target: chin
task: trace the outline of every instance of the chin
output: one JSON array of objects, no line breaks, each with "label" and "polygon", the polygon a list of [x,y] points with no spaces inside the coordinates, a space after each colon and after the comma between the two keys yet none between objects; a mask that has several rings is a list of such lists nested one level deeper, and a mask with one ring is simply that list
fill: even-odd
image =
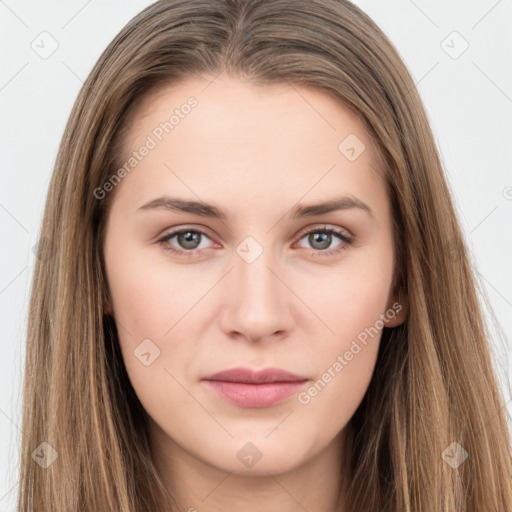
[{"label": "chin", "polygon": [[228,443],[218,440],[222,445],[216,449],[211,446],[207,457],[203,451],[202,457],[208,464],[227,472],[242,475],[260,475],[265,476],[269,473],[276,474],[288,472],[299,466],[308,456],[303,449],[299,450],[298,446],[304,447],[304,443],[299,442],[293,438],[289,438],[288,444],[277,436],[273,440],[263,437],[253,437],[247,436],[245,440],[233,439]]}]

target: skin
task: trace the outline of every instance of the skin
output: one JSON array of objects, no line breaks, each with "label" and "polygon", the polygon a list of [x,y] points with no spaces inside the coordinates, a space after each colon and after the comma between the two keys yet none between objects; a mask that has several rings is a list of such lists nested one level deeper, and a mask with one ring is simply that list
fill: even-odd
[{"label": "skin", "polygon": [[[289,84],[255,85],[222,73],[218,78],[193,78],[165,88],[147,98],[136,110],[126,142],[123,163],[170,114],[194,95],[199,104],[110,192],[115,194],[107,221],[104,254],[111,299],[105,311],[115,318],[124,361],[133,386],[150,419],[149,430],[155,464],[164,482],[182,510],[208,512],[229,510],[294,512],[305,509],[311,512],[343,511],[345,472],[342,443],[346,426],[364,396],[374,370],[382,328],[363,347],[307,404],[298,402],[298,393],[271,407],[253,409],[236,406],[209,390],[201,379],[214,372],[238,366],[254,368],[279,367],[310,379],[303,391],[319,380],[365,329],[372,327],[396,302],[392,217],[378,152],[356,116],[325,92]],[[138,210],[142,205],[164,195],[213,203],[227,212],[225,221],[161,208]],[[370,207],[373,214],[354,208],[294,220],[290,214],[297,204],[309,205],[346,195],[355,196]],[[204,252],[200,255],[178,235],[162,243],[157,240],[177,228],[202,229],[208,234],[193,239]],[[352,162],[337,147],[350,134],[355,134],[366,149]],[[236,252],[250,234],[263,252],[250,264]],[[250,441],[262,456],[251,468],[242,462],[236,454]],[[383,324],[390,328],[405,321],[407,310],[407,296],[401,291],[401,311]],[[321,237],[321,228],[332,227],[355,239],[351,246],[334,234],[324,242]],[[146,352],[159,355],[147,366],[133,353],[147,338]],[[317,239],[303,234],[314,227],[320,229]],[[175,255],[164,248],[188,250],[189,254]],[[335,254],[322,255],[326,245]]]}]

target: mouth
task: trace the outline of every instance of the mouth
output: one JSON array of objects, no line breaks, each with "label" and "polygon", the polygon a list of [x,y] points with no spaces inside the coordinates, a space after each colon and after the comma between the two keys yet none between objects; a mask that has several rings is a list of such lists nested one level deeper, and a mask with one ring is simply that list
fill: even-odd
[{"label": "mouth", "polygon": [[202,379],[208,389],[214,392],[221,397],[240,407],[253,408],[263,408],[276,405],[300,390],[310,379],[278,368],[268,368],[260,371],[256,371],[246,368],[235,368],[211,375]]}]

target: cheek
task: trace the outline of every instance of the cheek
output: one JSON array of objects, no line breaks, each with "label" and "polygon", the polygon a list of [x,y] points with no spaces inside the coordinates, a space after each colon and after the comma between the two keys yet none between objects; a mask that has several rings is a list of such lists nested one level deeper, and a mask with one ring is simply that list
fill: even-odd
[{"label": "cheek", "polygon": [[[338,307],[330,311],[331,315],[326,315],[334,334],[322,329],[325,334],[317,343],[314,350],[309,349],[311,360],[315,361],[317,373],[316,379],[302,392],[297,395],[299,412],[302,416],[304,425],[311,430],[311,437],[325,441],[335,437],[348,423],[363,399],[373,374],[377,358],[382,330],[379,319],[386,295],[370,287],[361,289],[356,293],[349,293],[351,288],[340,287],[336,296]],[[331,297],[328,302],[330,308],[335,297]]]},{"label": "cheek", "polygon": [[387,302],[392,279],[392,251],[368,254],[366,258],[360,258],[353,267],[349,265],[330,275],[328,279],[317,280],[315,287],[308,286],[309,282],[303,281],[302,294],[308,298],[308,305],[322,321],[315,322],[310,337],[317,340],[314,347],[308,347],[309,357],[316,362],[317,379],[297,400],[314,416],[329,415],[333,432],[345,425],[353,414],[363,398],[373,374],[377,358],[382,330],[384,326],[382,316],[386,311]]},{"label": "cheek", "polygon": [[176,270],[172,271],[163,258],[151,261],[151,256],[145,251],[135,249],[115,258],[113,250],[106,265],[119,341],[126,369],[136,393],[146,409],[151,411],[169,405],[172,397],[172,409],[191,400],[172,376],[182,381],[181,376],[177,375],[176,369],[191,368],[198,352],[194,333],[195,325],[191,323],[194,311],[187,314],[194,304],[198,302],[204,292],[203,287],[194,286],[192,273]]},{"label": "cheek", "polygon": [[184,307],[192,301],[185,296],[191,291],[186,288],[178,293],[184,283],[164,269],[148,263],[149,262],[135,251],[120,258],[117,263],[108,265],[107,269],[119,342],[125,367],[136,394],[145,410],[153,417],[159,418],[165,424],[169,423],[169,410],[179,417],[179,411],[190,410],[191,403],[190,396],[179,383],[184,380],[174,368],[190,368],[198,349],[187,339],[180,343],[183,338],[179,333],[188,326],[186,319],[173,328],[189,307]]},{"label": "cheek", "polygon": [[179,317],[185,313],[184,305],[191,303],[197,295],[190,280],[183,278],[179,270],[173,270],[161,261],[150,261],[147,255],[147,251],[134,251],[130,254],[123,255],[116,263],[107,264],[107,269],[116,321],[125,327],[125,331],[141,336],[162,339]]},{"label": "cheek", "polygon": [[363,280],[357,283],[348,280],[327,295],[319,293],[311,301],[319,306],[317,310],[322,312],[322,319],[329,329],[318,327],[317,333],[322,332],[322,336],[311,334],[317,341],[311,354],[317,362],[317,370],[321,379],[336,393],[343,389],[343,396],[347,397],[350,393],[363,394],[372,374],[378,351],[383,325],[381,316],[385,311],[387,290]]},{"label": "cheek", "polygon": [[368,251],[359,258],[348,261],[346,265],[340,265],[339,269],[323,276],[317,275],[313,287],[311,277],[299,277],[300,287],[297,294],[307,299],[307,304],[318,320],[312,323],[317,332],[322,331],[322,343],[316,347],[332,356],[333,352],[349,350],[352,340],[357,339],[364,343],[378,337],[376,333],[381,331],[383,327],[381,315],[385,313],[392,281],[392,250],[380,250],[378,251]]}]

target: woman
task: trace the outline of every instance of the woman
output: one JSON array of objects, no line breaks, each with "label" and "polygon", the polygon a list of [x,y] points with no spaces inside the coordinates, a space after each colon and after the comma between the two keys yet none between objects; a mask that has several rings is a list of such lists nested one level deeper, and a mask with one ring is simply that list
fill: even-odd
[{"label": "woman", "polygon": [[21,479],[19,507],[23,511],[163,510],[408,511],[504,511],[512,508],[510,435],[493,367],[475,280],[427,118],[411,77],[390,41],[362,11],[345,0],[215,0],[209,1],[158,1],[135,17],[107,47],[82,88],[64,134],[50,186],[42,229],[42,248],[34,276],[27,343]]}]

